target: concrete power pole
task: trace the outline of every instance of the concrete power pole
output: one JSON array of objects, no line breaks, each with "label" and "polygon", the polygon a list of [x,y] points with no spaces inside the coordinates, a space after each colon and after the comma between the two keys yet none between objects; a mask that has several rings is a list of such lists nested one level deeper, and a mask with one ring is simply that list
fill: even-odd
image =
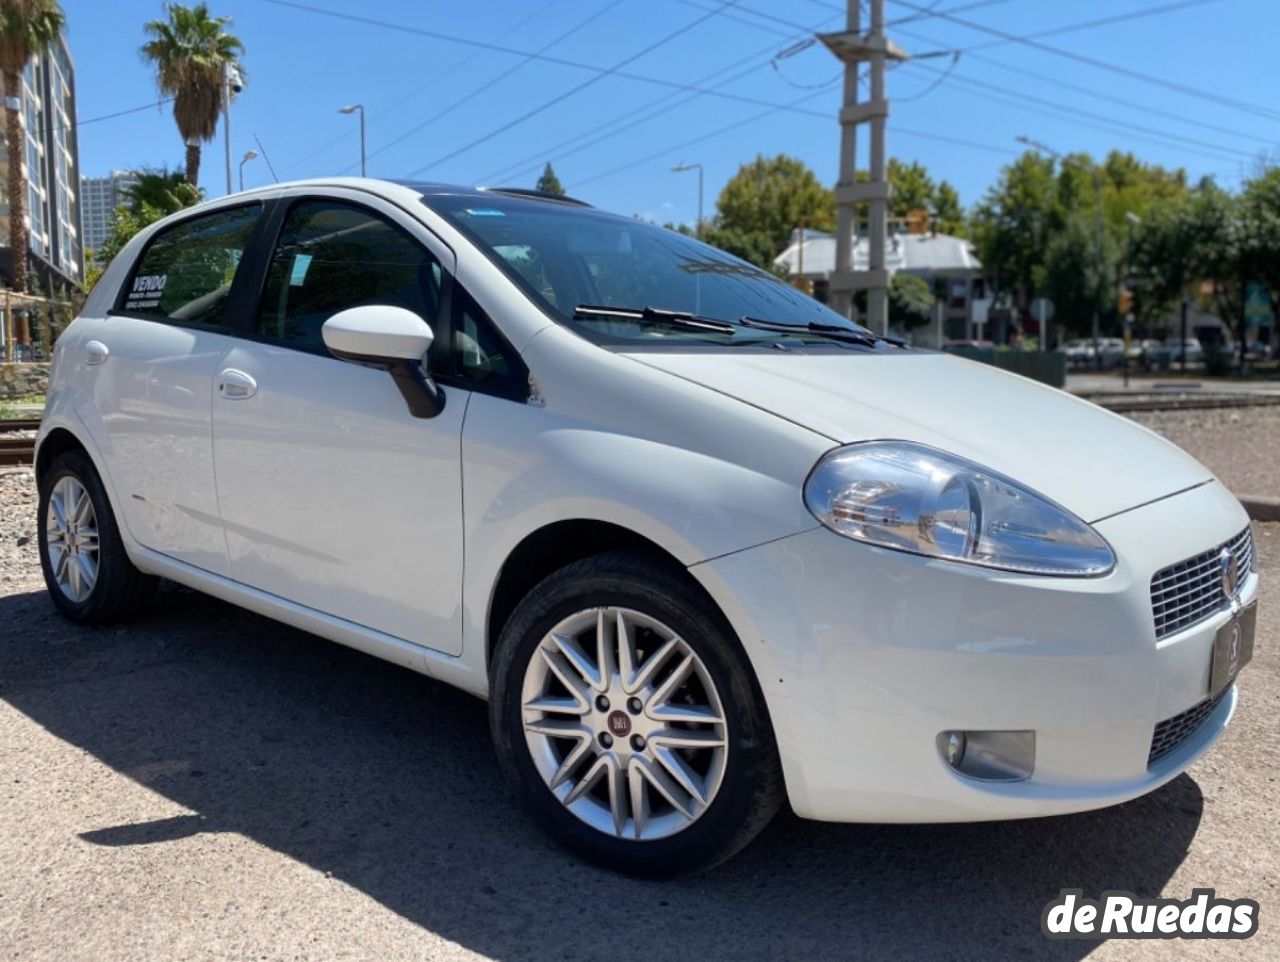
[{"label": "concrete power pole", "polygon": [[[869,34],[860,33],[860,0],[848,0],[846,31],[818,36],[825,46],[845,64],[844,103],[840,113],[841,135],[840,160],[835,196],[837,215],[836,266],[830,282],[831,308],[844,316],[853,317],[853,292],[862,289],[868,290],[868,326],[874,331],[887,332],[889,277],[886,262],[888,208],[891,191],[887,178],[885,123],[890,109],[885,90],[886,61],[906,59],[907,54],[884,35],[884,0],[870,0],[871,24]],[[867,271],[855,271],[853,253],[858,207],[861,203],[869,206],[869,254]],[[859,124],[870,124],[870,146],[869,181],[856,183],[856,131]],[[859,103],[858,73],[861,62],[870,63],[870,100]]]}]

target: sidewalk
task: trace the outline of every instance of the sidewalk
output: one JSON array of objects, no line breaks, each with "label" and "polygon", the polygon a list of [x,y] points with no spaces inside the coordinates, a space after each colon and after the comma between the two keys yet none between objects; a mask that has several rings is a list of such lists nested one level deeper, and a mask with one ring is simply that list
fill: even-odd
[{"label": "sidewalk", "polygon": [[1084,395],[1122,393],[1150,394],[1155,393],[1180,393],[1280,395],[1280,380],[1259,380],[1219,378],[1203,378],[1190,374],[1184,377],[1176,373],[1150,374],[1131,374],[1128,389],[1124,385],[1122,371],[1068,373],[1065,389],[1071,393]]}]

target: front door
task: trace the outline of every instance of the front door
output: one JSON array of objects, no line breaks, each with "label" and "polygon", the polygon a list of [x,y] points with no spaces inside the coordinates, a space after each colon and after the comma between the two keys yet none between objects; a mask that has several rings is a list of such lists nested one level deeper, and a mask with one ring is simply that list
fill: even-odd
[{"label": "front door", "polygon": [[451,253],[425,231],[379,201],[305,197],[288,199],[253,323],[228,353],[215,377],[213,441],[219,504],[233,579],[304,606],[410,642],[456,655],[461,649],[462,525],[460,439],[468,392],[450,387],[441,414],[428,420],[413,417],[388,373],[335,359],[324,349],[320,327],[335,313],[354,306],[386,303],[415,311],[437,330],[442,286],[453,266]]}]

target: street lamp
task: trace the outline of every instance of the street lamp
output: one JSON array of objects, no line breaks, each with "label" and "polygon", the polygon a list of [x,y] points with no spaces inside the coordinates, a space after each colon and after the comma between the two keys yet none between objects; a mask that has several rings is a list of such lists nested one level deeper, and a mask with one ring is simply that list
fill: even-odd
[{"label": "street lamp", "polygon": [[[1091,327],[1093,348],[1096,366],[1101,369],[1101,355],[1099,349],[1099,316],[1097,303],[1101,290],[1103,269],[1102,245],[1103,229],[1102,222],[1103,188],[1101,176],[1095,166],[1087,170],[1092,175],[1096,193],[1095,216],[1095,251],[1096,283]],[[1019,135],[1016,141],[1053,157],[1065,165],[1071,164],[1081,168],[1078,162],[1043,144],[1024,135]]]},{"label": "street lamp", "polygon": [[247,150],[239,164],[239,190],[243,192],[244,188],[244,178],[243,173],[245,164],[251,160],[257,158],[259,155],[257,151],[251,149]]},{"label": "street lamp", "polygon": [[681,163],[672,168],[672,172],[685,172],[696,169],[698,173],[698,213],[696,235],[699,240],[703,239],[703,180],[704,176],[703,165],[699,163]]},{"label": "street lamp", "polygon": [[352,104],[339,109],[339,113],[349,115],[358,112],[360,121],[360,168],[362,177],[366,176],[365,119],[365,110],[363,104]]},{"label": "street lamp", "polygon": [[243,89],[245,83],[237,65],[233,63],[224,63],[222,74],[223,87],[222,96],[226,184],[226,192],[230,195],[232,188],[231,116],[230,111],[230,104],[233,94],[239,94]]}]

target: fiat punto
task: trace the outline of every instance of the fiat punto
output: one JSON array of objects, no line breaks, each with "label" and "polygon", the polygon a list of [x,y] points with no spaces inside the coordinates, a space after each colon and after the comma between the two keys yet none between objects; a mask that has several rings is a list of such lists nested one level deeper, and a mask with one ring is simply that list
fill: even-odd
[{"label": "fiat punto", "polygon": [[114,622],[140,611],[163,577],[487,697],[497,759],[523,804],[556,838],[588,858],[626,872],[657,875],[707,868],[744,846],[785,802],[807,819],[928,823],[1051,815],[1115,804],[1172,780],[1222,734],[1236,706],[1234,679],[1251,654],[1258,578],[1247,517],[1235,498],[1202,466],[1156,435],[1086,402],[1008,373],[878,336],[757,268],[674,231],[528,192],[340,178],[272,187],[204,204],[144,230],[115,258],[58,344],[37,451],[40,555],[52,602],[77,623]]}]

